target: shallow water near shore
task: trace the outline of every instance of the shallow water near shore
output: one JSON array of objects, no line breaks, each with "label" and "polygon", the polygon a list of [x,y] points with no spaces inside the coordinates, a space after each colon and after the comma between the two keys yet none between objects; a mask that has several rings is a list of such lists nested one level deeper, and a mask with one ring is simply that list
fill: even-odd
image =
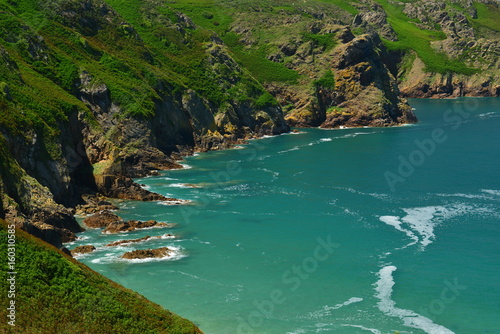
[{"label": "shallow water near shore", "polygon": [[[194,201],[191,205],[175,206],[152,202],[123,202],[117,214],[126,219],[154,220],[176,223],[174,228],[145,230],[116,235],[102,235],[99,230],[90,230],[79,235],[83,238],[69,246],[94,244],[98,251],[78,258],[93,269],[197,324],[207,334],[263,333],[274,334],[345,333],[498,333],[500,308],[500,98],[462,98],[451,100],[410,100],[420,121],[417,125],[388,128],[362,128],[335,130],[303,129],[301,133],[254,140],[241,148],[200,154],[186,159],[189,169],[164,172],[159,176],[137,180],[149,189],[164,195]],[[172,258],[134,263],[118,259],[125,251],[169,246],[175,250]],[[118,247],[105,247],[110,241],[168,234],[176,235]]]}]

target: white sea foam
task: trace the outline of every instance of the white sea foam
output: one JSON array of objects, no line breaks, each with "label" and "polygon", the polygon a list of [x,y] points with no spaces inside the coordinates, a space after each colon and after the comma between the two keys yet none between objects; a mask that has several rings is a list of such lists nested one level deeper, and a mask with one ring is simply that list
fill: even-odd
[{"label": "white sea foam", "polygon": [[169,181],[172,180],[179,180],[175,178],[168,177],[164,176],[166,177],[161,177],[157,179],[162,180]]},{"label": "white sea foam", "polygon": [[302,334],[307,333],[305,329],[301,328],[297,328],[299,329],[296,329],[290,332],[286,332],[286,334]]},{"label": "white sea foam", "polygon": [[293,147],[293,148],[277,152],[280,153],[278,154],[285,153],[298,150],[301,148],[298,146],[297,146]]},{"label": "white sea foam", "polygon": [[172,252],[168,255],[164,257],[160,258],[134,259],[124,259],[120,257],[124,252],[128,251],[133,250],[133,248],[124,246],[120,246],[115,248],[117,250],[122,252],[106,253],[104,256],[91,260],[92,263],[99,264],[106,264],[119,262],[132,263],[145,263],[149,262],[170,261],[175,261],[187,257],[182,248],[177,246],[167,246]]},{"label": "white sea foam", "polygon": [[347,324],[341,324],[341,326],[346,327],[351,327],[358,328],[365,331],[368,331],[374,334],[382,334],[382,332],[376,329],[366,327],[361,325]]},{"label": "white sea foam", "polygon": [[355,136],[362,135],[370,135],[375,133],[373,132],[353,132],[355,133],[350,133],[340,137],[339,138],[343,139],[357,137]]},{"label": "white sea foam", "polygon": [[191,169],[192,167],[190,165],[186,164],[180,164],[183,168],[184,169]]},{"label": "white sea foam", "polygon": [[478,117],[484,119],[500,117],[500,114],[496,113],[498,112],[489,112],[487,113],[483,113],[478,115]]},{"label": "white sea foam", "polygon": [[332,315],[331,311],[336,310],[349,305],[355,303],[363,301],[363,298],[355,297],[351,297],[350,299],[344,302],[331,306],[326,305],[324,306],[319,310],[310,313],[305,317],[308,318],[315,318],[315,319],[328,317]]},{"label": "white sea foam", "polygon": [[171,200],[167,201],[158,201],[157,203],[161,205],[169,206],[173,206],[186,204],[191,203],[191,201],[185,200]]},{"label": "white sea foam", "polygon": [[376,306],[385,314],[391,317],[396,317],[401,319],[405,326],[413,328],[420,329],[429,334],[455,334],[452,331],[440,325],[436,324],[430,319],[423,316],[413,311],[396,307],[396,303],[391,299],[394,285],[393,272],[398,269],[393,265],[384,267],[378,272],[379,279],[375,284],[375,288],[376,292],[375,296],[379,301]]},{"label": "white sea foam", "polygon": [[458,197],[470,199],[489,199],[490,197],[486,195],[471,194],[459,193],[451,193],[453,194],[445,193],[439,193],[434,195],[441,197]]},{"label": "white sea foam", "polygon": [[258,170],[264,171],[264,172],[272,174],[273,178],[273,180],[277,179],[279,177],[280,173],[278,172],[276,172],[266,168],[258,168]]},{"label": "white sea foam", "polygon": [[151,262],[172,261],[176,261],[186,257],[188,256],[179,250],[174,249],[174,247],[169,246],[169,250],[170,249],[174,251],[170,254],[164,257],[158,258],[137,259],[124,259],[120,258],[121,261],[124,261],[132,263],[147,263]]},{"label": "white sea foam", "polygon": [[[434,229],[440,222],[464,214],[473,210],[474,208],[470,205],[458,203],[447,207],[439,206],[433,206],[412,208],[402,209],[407,215],[403,217],[393,216],[382,216],[378,219],[404,233],[414,241],[402,248],[405,248],[419,242],[421,246],[421,249],[423,249],[434,241],[435,238]],[[484,210],[477,208],[475,212],[483,212]]]},{"label": "white sea foam", "polygon": [[323,138],[318,141],[320,142],[329,142],[333,140],[332,138]]},{"label": "white sea foam", "polygon": [[482,192],[496,196],[500,196],[500,190],[485,189],[481,189],[481,193]]},{"label": "white sea foam", "polygon": [[182,188],[193,188],[185,184],[181,183],[173,183],[168,185],[169,187]]}]

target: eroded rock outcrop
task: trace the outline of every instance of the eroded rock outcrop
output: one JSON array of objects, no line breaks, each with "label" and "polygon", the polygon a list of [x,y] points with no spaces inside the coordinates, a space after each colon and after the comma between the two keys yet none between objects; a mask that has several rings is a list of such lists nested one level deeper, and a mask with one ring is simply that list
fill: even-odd
[{"label": "eroded rock outcrop", "polygon": [[338,47],[332,61],[332,70],[335,80],[335,87],[333,93],[326,89],[318,91],[318,95],[324,104],[336,105],[327,110],[326,119],[320,126],[327,128],[342,126],[389,126],[415,122],[416,118],[406,100],[401,98],[396,80],[382,60],[383,46],[378,35],[362,35]]},{"label": "eroded rock outcrop", "polygon": [[105,228],[112,223],[123,222],[123,219],[114,213],[108,210],[104,210],[84,219],[83,222],[87,227],[92,228]]},{"label": "eroded rock outcrop", "polygon": [[163,247],[156,249],[136,250],[128,252],[122,255],[122,258],[127,259],[138,259],[159,258],[163,258],[167,257],[173,253],[173,251],[167,247]]},{"label": "eroded rock outcrop", "polygon": [[85,245],[83,246],[78,246],[71,250],[71,255],[73,256],[78,255],[91,253],[91,252],[95,251],[96,248],[92,245]]},{"label": "eroded rock outcrop", "polygon": [[133,231],[137,229],[154,228],[167,227],[171,227],[175,224],[171,224],[162,222],[158,222],[154,220],[145,221],[131,220],[128,221],[122,221],[114,222],[108,225],[103,231],[103,233],[113,234],[116,233]]},{"label": "eroded rock outcrop", "polygon": [[151,240],[160,239],[171,239],[175,238],[175,236],[170,234],[163,234],[165,235],[155,236],[147,236],[140,238],[136,239],[122,240],[116,241],[108,244],[105,246],[111,247],[123,245],[127,245],[133,243],[139,243]]}]

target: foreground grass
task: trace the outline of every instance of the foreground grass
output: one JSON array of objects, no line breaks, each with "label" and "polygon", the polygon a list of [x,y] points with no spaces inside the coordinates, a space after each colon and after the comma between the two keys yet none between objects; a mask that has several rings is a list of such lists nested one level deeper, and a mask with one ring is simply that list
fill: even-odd
[{"label": "foreground grass", "polygon": [[1,281],[0,285],[2,293],[0,309],[0,333],[94,333],[98,334],[109,333],[149,333],[196,334],[202,333],[194,324],[149,301],[140,295],[113,282],[40,240],[20,230],[16,230],[16,289],[15,293],[16,317],[15,328],[7,324],[7,308],[9,301],[7,297],[8,285],[6,274],[10,270],[7,266],[7,223],[0,219],[0,235]]}]

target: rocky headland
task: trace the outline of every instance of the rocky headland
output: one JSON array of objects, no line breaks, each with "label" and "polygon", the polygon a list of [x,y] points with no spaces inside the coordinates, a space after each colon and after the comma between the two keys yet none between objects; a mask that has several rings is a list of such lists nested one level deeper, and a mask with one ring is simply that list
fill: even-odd
[{"label": "rocky headland", "polygon": [[[59,247],[83,230],[75,220],[74,213],[87,214],[116,209],[109,198],[149,201],[167,201],[177,205],[185,202],[150,192],[134,182],[133,178],[156,174],[162,170],[181,168],[178,160],[193,153],[227,148],[251,138],[288,132],[291,126],[332,128],[364,126],[392,126],[417,121],[405,97],[496,96],[500,95],[499,70],[498,2],[493,0],[447,2],[438,0],[404,3],[371,0],[355,1],[341,5],[323,2],[288,3],[290,11],[269,0],[251,6],[223,1],[212,6],[229,20],[224,27],[214,24],[213,19],[194,10],[191,17],[181,12],[182,3],[159,4],[150,0],[135,4],[132,12],[102,0],[79,0],[47,5],[31,4],[26,6],[4,5],[2,13],[10,24],[0,27],[0,103],[2,115],[0,122],[0,215],[25,230]],[[40,20],[30,20],[30,10],[40,16]]]}]

